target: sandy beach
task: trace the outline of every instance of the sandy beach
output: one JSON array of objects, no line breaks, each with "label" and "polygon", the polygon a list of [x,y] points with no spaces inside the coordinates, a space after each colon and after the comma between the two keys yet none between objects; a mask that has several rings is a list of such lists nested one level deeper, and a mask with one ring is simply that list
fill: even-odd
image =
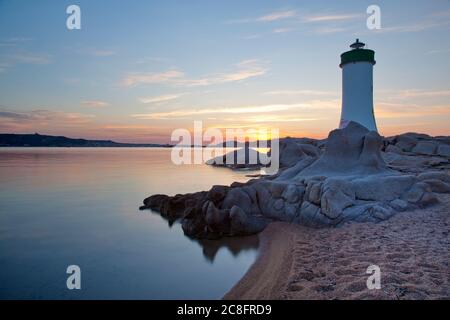
[{"label": "sandy beach", "polygon": [[[223,299],[450,299],[450,293],[450,197],[447,193],[439,195],[440,203],[431,207],[399,213],[390,219],[379,223],[358,223],[352,222],[339,228],[314,229],[292,224],[277,222],[271,223],[260,235],[261,244],[259,257],[241,280],[225,295]],[[381,268],[381,289],[369,290],[366,285],[367,278],[371,275],[366,274],[367,267],[374,264]]]}]

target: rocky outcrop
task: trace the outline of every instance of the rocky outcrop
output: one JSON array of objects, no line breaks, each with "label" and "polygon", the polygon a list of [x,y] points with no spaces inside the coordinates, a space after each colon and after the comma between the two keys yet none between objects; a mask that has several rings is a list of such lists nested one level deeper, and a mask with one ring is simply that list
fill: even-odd
[{"label": "rocky outcrop", "polygon": [[[346,128],[331,131],[324,145],[315,140],[308,141],[291,138],[280,140],[280,161],[282,167],[279,173],[273,176],[250,180],[246,183],[235,183],[230,186],[215,186],[209,191],[171,197],[163,195],[156,195],[145,199],[143,209],[151,208],[170,220],[179,219],[186,234],[196,238],[214,238],[259,233],[271,221],[284,221],[314,227],[338,226],[350,221],[370,222],[378,222],[389,218],[397,212],[434,204],[437,200],[435,193],[450,193],[450,176],[445,168],[447,158],[440,156],[449,140],[444,137],[433,139],[429,136],[411,133],[385,139],[352,121]],[[430,166],[430,159],[439,164]],[[414,159],[426,157],[427,161]]]},{"label": "rocky outcrop", "polygon": [[[321,155],[322,149],[321,141],[307,138],[289,138],[279,139],[279,165],[282,169],[291,167],[297,164],[297,162],[306,157],[317,158]],[[243,148],[232,151],[222,156],[218,156],[206,161],[206,164],[214,166],[225,167],[232,169],[257,169],[271,165],[262,160],[264,156],[259,152],[253,149],[248,144]]]},{"label": "rocky outcrop", "polygon": [[418,173],[429,170],[450,170],[450,137],[431,137],[425,134],[408,133],[384,139],[383,151],[382,155],[389,167],[401,172]]}]

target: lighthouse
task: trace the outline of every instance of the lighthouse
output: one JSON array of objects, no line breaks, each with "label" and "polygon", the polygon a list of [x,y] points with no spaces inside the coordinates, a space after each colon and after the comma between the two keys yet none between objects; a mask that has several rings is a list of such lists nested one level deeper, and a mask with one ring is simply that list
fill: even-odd
[{"label": "lighthouse", "polygon": [[341,54],[341,61],[340,66],[342,69],[342,103],[341,116],[339,128],[345,128],[350,121],[354,121],[359,123],[371,131],[377,131],[377,128],[374,115],[373,102],[373,67],[376,63],[374,59],[375,51],[364,48],[365,44],[356,39],[356,42],[350,45],[351,50]]}]

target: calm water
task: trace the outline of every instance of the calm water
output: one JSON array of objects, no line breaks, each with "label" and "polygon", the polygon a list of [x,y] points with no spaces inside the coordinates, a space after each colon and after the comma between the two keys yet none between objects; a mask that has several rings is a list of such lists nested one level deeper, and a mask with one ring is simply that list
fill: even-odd
[{"label": "calm water", "polygon": [[[55,299],[215,299],[219,298],[236,283],[255,259],[258,243],[257,236],[221,241],[194,241],[184,236],[179,223],[171,227],[157,214],[150,211],[139,211],[138,207],[146,196],[157,193],[175,194],[209,189],[213,184],[229,184],[234,181],[246,181],[245,172],[236,172],[221,168],[213,168],[205,165],[175,166],[170,162],[170,149],[138,148],[0,148],[0,298]],[[81,267],[81,290],[68,290],[66,286],[66,267],[74,264]]]}]

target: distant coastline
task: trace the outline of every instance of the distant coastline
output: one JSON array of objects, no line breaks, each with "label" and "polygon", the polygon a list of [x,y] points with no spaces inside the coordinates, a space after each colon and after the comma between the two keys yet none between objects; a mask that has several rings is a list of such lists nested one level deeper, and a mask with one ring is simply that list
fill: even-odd
[{"label": "distant coastline", "polygon": [[170,148],[173,146],[169,144],[152,144],[130,143],[122,143],[109,140],[94,140],[70,138],[63,136],[59,136],[43,135],[37,133],[33,134],[0,134],[0,147],[163,147]]}]

